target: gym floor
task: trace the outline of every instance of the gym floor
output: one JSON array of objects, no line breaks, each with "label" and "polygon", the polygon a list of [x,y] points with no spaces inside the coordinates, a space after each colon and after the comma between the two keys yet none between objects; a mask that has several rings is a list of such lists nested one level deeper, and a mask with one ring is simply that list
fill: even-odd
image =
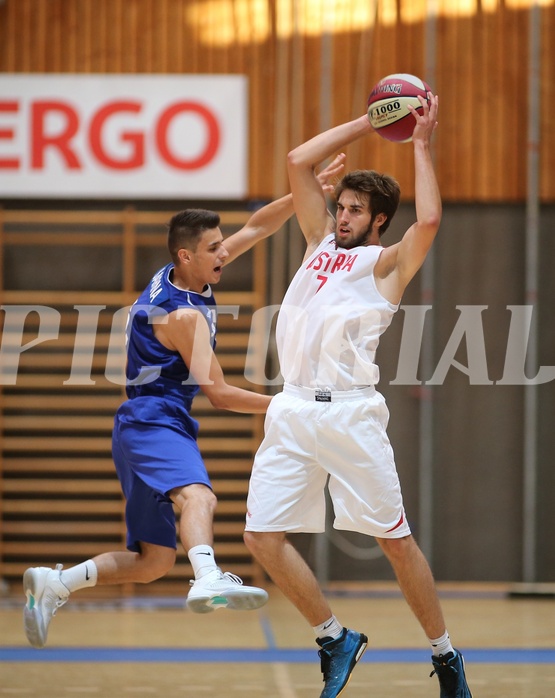
[{"label": "gym floor", "polygon": [[[157,695],[165,698],[214,696],[268,698],[318,698],[323,687],[313,631],[277,589],[269,587],[270,601],[261,611],[231,612],[223,609],[208,615],[197,615],[185,610],[182,598],[88,598],[84,592],[76,593],[51,622],[47,647],[39,651],[28,646],[22,627],[23,595],[0,597],[0,696],[81,698],[86,695],[110,698]],[[555,695],[555,599],[553,594],[514,594],[504,585],[439,585],[439,589],[452,641],[465,655],[467,676],[474,698],[542,698]],[[369,635],[369,646],[343,695],[347,698],[420,698],[440,696],[436,677],[431,677],[430,652],[421,631],[394,584],[332,587],[327,591],[335,614],[343,624]]]}]

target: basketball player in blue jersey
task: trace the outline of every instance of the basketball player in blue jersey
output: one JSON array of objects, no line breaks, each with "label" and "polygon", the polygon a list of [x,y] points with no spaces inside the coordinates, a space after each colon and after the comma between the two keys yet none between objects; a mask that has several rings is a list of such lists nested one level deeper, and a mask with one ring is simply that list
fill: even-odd
[{"label": "basketball player in blue jersey", "polygon": [[451,645],[429,565],[412,537],[404,510],[399,480],[386,430],[388,413],[383,396],[374,389],[380,375],[374,361],[379,338],[391,322],[406,287],[422,265],[439,228],[442,206],[430,152],[430,140],[436,125],[438,98],[428,93],[429,104],[422,98],[422,114],[411,109],[416,121],[413,134],[416,220],[397,244],[382,248],[381,238],[396,211],[401,193],[397,182],[389,176],[366,170],[347,173],[336,187],[337,221],[330,221],[325,200],[314,173],[315,165],[349,144],[373,132],[366,115],[322,133],[292,151],[287,158],[295,211],[307,243],[306,257],[287,290],[276,324],[276,341],[285,388],[273,400],[266,417],[264,439],[256,455],[249,488],[245,541],[250,551],[315,630],[325,683],[321,698],[340,696],[369,641],[364,634],[343,627],[331,610],[311,570],[286,537],[287,533],[325,531],[325,489],[327,478],[335,516],[334,527],[374,536],[392,565],[402,591],[431,644],[433,671],[439,678],[441,698],[472,698],[466,682],[462,655]]},{"label": "basketball player in blue jersey", "polygon": [[[187,598],[187,607],[200,614],[219,608],[254,610],[266,603],[268,595],[263,589],[244,585],[238,576],[219,570],[213,551],[213,517],[217,502],[197,444],[198,423],[189,415],[193,399],[201,388],[215,408],[247,413],[265,413],[272,398],[227,384],[215,354],[216,312],[211,286],[219,282],[224,266],[279,229],[293,213],[291,194],[256,211],[243,228],[223,242],[218,213],[191,208],[175,215],[169,223],[168,244],[172,261],[157,272],[130,312],[127,330],[127,401],[120,406],[115,417],[112,448],[116,469],[126,501],[127,551],[107,552],[67,569],[34,566],[25,571],[23,583],[27,601],[24,611],[24,628],[30,644],[38,648],[45,646],[50,621],[58,608],[66,603],[71,592],[96,585],[147,583],[164,576],[174,565],[176,557],[176,526],[174,504],[180,510],[179,537],[191,563],[195,577]],[[343,158],[338,158],[318,175],[323,189],[332,190],[327,182],[343,168]]]}]

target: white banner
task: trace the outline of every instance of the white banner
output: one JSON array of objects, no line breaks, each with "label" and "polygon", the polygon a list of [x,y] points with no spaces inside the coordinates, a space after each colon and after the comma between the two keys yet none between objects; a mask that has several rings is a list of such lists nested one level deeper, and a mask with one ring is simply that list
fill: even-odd
[{"label": "white banner", "polygon": [[240,75],[178,75],[2,74],[0,78],[0,197],[97,198],[245,198],[247,194],[247,78]]}]

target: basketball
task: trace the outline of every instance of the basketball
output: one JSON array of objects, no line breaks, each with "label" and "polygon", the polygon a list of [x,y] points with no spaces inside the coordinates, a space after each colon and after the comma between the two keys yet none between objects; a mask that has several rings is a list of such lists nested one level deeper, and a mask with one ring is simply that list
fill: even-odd
[{"label": "basketball", "polygon": [[427,100],[427,92],[432,90],[422,79],[410,74],[401,73],[386,76],[375,85],[370,94],[367,104],[369,121],[378,134],[388,140],[396,142],[411,142],[415,123],[414,115],[409,111],[408,106],[412,106],[421,114],[422,107],[418,98],[418,94]]}]

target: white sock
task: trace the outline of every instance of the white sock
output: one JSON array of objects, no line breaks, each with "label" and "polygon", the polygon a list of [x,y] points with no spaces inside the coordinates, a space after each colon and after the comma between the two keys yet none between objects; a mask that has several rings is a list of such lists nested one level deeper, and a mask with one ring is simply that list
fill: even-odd
[{"label": "white sock", "polygon": [[433,655],[438,657],[454,651],[448,632],[446,631],[442,636],[436,639],[429,639],[432,650]]},{"label": "white sock", "polygon": [[84,588],[96,586],[97,580],[97,569],[96,564],[91,560],[86,561],[61,572],[61,581],[68,589],[71,592]]},{"label": "white sock", "polygon": [[190,549],[187,554],[193,568],[195,579],[199,579],[209,573],[217,569],[217,565],[215,559],[213,547],[206,545],[197,545]]},{"label": "white sock", "polygon": [[338,621],[336,617],[333,614],[327,621],[317,626],[313,626],[313,629],[318,639],[321,639],[330,637],[334,639],[338,638],[342,633],[343,627]]}]

